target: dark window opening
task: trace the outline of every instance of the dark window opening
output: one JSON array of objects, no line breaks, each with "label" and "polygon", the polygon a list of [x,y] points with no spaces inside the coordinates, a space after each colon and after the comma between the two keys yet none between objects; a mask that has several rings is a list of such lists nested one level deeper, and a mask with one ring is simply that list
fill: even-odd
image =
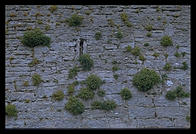
[{"label": "dark window opening", "polygon": [[84,39],[80,39],[80,48],[79,55],[81,56],[83,53],[83,47]]}]

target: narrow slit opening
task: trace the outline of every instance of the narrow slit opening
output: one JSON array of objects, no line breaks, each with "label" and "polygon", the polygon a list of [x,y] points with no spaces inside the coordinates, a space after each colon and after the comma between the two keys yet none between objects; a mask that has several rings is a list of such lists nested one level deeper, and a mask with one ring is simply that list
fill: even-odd
[{"label": "narrow slit opening", "polygon": [[80,39],[80,50],[79,54],[80,56],[83,55],[83,47],[84,39]]}]

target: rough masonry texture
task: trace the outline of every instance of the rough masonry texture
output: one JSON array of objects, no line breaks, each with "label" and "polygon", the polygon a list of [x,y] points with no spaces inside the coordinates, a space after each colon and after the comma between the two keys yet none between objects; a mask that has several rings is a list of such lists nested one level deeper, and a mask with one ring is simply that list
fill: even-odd
[{"label": "rough masonry texture", "polygon": [[[6,5],[6,33],[6,54],[6,87],[5,91],[6,99],[6,105],[10,103],[15,105],[18,111],[18,117],[6,117],[6,128],[190,128],[190,122],[186,120],[186,116],[190,116],[190,98],[179,98],[171,102],[164,97],[167,91],[174,89],[181,84],[185,91],[190,93],[190,6],[176,5],[164,5],[160,6],[156,5],[151,6],[147,5],[130,5],[126,6],[114,5],[90,5],[86,6],[76,5],[57,5],[57,9],[52,12],[49,9],[52,5]],[[95,74],[106,82],[100,87],[107,94],[103,97],[95,96],[92,100],[82,101],[85,106],[85,110],[82,114],[74,116],[64,109],[69,97],[67,93],[67,86],[76,80],[80,82],[86,79],[91,74]],[[133,75],[145,67],[155,70],[160,75],[167,74],[168,77],[164,84],[159,84],[147,92],[140,92],[132,83]],[[51,37],[51,47],[43,46],[37,46],[34,48],[30,48],[21,44],[21,38],[26,30],[34,28],[40,28],[47,36]],[[68,71],[76,65],[79,66],[78,56],[82,53],[88,53],[94,61],[94,67],[89,71],[79,71],[77,75],[72,79],[68,79]],[[91,103],[96,100],[113,100],[117,103],[117,108],[111,111],[95,110],[90,110]],[[76,13],[84,17],[81,25],[77,27],[71,27],[64,21]],[[138,57],[129,53],[124,49],[129,45],[133,47],[138,46],[146,59],[143,63]],[[123,100],[120,95],[120,90],[128,87],[132,94],[132,98],[128,100]],[[166,35],[170,36],[173,42],[173,46],[163,47],[160,43],[161,38]],[[54,91],[62,90],[65,95],[64,99],[60,101],[56,101],[51,98]],[[39,86],[33,86],[32,77],[35,73],[39,74],[43,81]],[[124,12],[128,15],[128,20],[133,25],[130,27],[126,26],[119,15]],[[151,37],[145,36],[149,32],[144,28],[148,24],[152,25]],[[33,58],[36,58],[41,62],[33,67],[27,65],[32,62]],[[163,68],[168,61],[173,67],[171,71],[165,71]],[[112,71],[113,61],[116,61],[119,68],[116,72]],[[187,62],[189,68],[186,70],[179,69],[183,62]],[[123,35],[122,39],[115,38],[115,34],[120,29]],[[173,56],[177,52],[186,52],[185,56],[177,57]],[[76,89],[74,95],[77,95],[79,90],[84,86],[80,84],[75,87]],[[98,41],[94,36],[96,32],[101,32],[102,36]],[[108,19],[112,19],[116,26],[109,25]],[[118,80],[114,79],[113,74],[118,74]],[[158,57],[151,56],[155,53],[159,53]],[[28,86],[24,85],[24,81],[28,81]],[[145,43],[149,43],[149,46],[144,46]],[[167,52],[168,58],[164,57]],[[179,48],[175,48],[178,44]]]}]

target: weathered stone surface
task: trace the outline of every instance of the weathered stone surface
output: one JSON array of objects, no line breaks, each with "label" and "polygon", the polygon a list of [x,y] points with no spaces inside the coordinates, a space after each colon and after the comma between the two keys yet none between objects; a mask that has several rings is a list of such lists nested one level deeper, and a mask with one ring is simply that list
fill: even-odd
[{"label": "weathered stone surface", "polygon": [[165,117],[172,118],[177,118],[185,116],[188,114],[189,110],[188,108],[180,107],[156,107],[156,109],[157,117],[161,117],[161,118]]},{"label": "weathered stone surface", "polygon": [[149,118],[154,118],[155,116],[155,108],[151,107],[145,107],[133,106],[129,106],[129,117],[133,119],[136,118],[137,119],[144,118],[142,119]]},{"label": "weathered stone surface", "polygon": [[172,121],[168,119],[147,119],[145,120],[139,119],[137,120],[138,126],[140,126],[142,128],[167,128],[174,127],[174,125]]},{"label": "weathered stone surface", "polygon": [[[6,104],[10,103],[16,105],[18,112],[18,117],[6,118],[6,128],[187,128],[191,125],[186,121],[186,117],[190,112],[190,98],[178,98],[174,101],[170,101],[165,98],[167,91],[174,89],[179,85],[183,85],[185,91],[190,93],[190,71],[191,67],[190,58],[190,27],[190,6],[178,5],[133,5],[129,6],[123,5],[56,5],[57,9],[52,13],[49,9],[52,5],[6,5],[5,16],[5,26],[6,30],[5,39],[5,64],[6,68],[5,81],[5,100]],[[106,94],[103,98],[95,94],[94,99],[84,100],[80,99],[85,106],[85,111],[80,115],[75,116],[64,109],[65,105],[70,97],[67,86],[77,80],[80,82],[84,80],[91,74],[95,74],[101,78],[104,82],[100,88],[104,90]],[[141,92],[132,84],[133,76],[144,67],[153,69],[161,75],[166,73],[168,77],[166,81],[155,86],[147,92]],[[20,39],[27,30],[38,26],[44,33],[51,38],[51,43],[50,47],[42,46],[37,46],[34,48],[30,48],[22,44]],[[107,100],[114,100],[117,105],[116,109],[108,111],[91,109],[91,103],[96,100],[100,101]],[[78,59],[83,53],[88,53],[94,61],[94,67],[89,71],[82,71]],[[73,13],[77,13],[83,17],[83,23],[78,27],[69,26],[66,21]],[[146,60],[142,62],[139,56],[135,56],[130,52],[125,52],[128,45],[133,48],[138,46],[142,54]],[[163,47],[160,43],[161,38],[166,35],[172,36],[173,46]],[[121,89],[127,87],[131,92],[133,97],[128,100],[123,100],[120,95]],[[56,90],[62,90],[65,95],[62,101],[55,101],[51,96]],[[32,77],[33,73],[38,73],[43,80],[39,86],[33,86]],[[68,78],[69,70],[75,66],[79,66],[79,70],[76,76],[71,79]],[[128,21],[132,22],[132,27],[127,27],[120,17],[121,13],[126,13],[128,17]],[[33,67],[27,66],[35,57],[41,62]],[[75,89],[74,96],[78,95],[80,89],[87,86],[80,83]],[[165,71],[163,68],[168,61],[173,67],[171,71]],[[179,69],[184,61],[189,65],[187,70]],[[123,37],[119,39],[115,36],[119,29],[123,33]],[[95,39],[95,32],[101,32],[102,36],[99,40]],[[177,52],[181,53],[186,52],[185,56],[177,57],[173,55]],[[149,24],[152,25],[152,30],[148,32],[145,27]],[[120,68],[116,71],[111,71],[114,64]],[[151,37],[145,36],[149,32],[153,33]],[[154,52],[159,53],[158,57],[153,56]],[[114,79],[114,75],[118,75],[118,80]],[[28,81],[29,85],[24,85],[24,81]],[[44,24],[38,24],[39,19]],[[149,46],[144,46],[145,43],[149,43]],[[50,26],[48,31],[46,25]],[[168,55],[167,59],[165,56],[166,52]],[[179,49],[175,48],[179,44]],[[109,24],[109,18],[110,22],[115,24]]]}]

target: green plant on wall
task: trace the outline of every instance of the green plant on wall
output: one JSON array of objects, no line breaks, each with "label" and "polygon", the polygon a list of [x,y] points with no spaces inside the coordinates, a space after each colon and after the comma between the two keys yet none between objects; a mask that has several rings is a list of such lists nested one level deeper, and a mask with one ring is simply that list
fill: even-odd
[{"label": "green plant on wall", "polygon": [[170,37],[166,35],[167,36],[163,36],[160,42],[161,45],[165,47],[170,46],[174,45],[173,44],[171,37]]},{"label": "green plant on wall", "polygon": [[102,36],[101,32],[96,32],[94,37],[95,37],[96,40],[99,40]]},{"label": "green plant on wall", "polygon": [[71,96],[68,101],[65,105],[65,109],[74,115],[82,114],[83,113],[85,109],[84,105],[78,98]]},{"label": "green plant on wall", "polygon": [[166,99],[174,101],[172,100],[175,100],[178,96],[178,98],[182,98],[189,97],[189,93],[187,93],[184,91],[183,90],[182,86],[177,86],[175,90],[168,91],[165,96],[166,98]]},{"label": "green plant on wall", "polygon": [[146,59],[143,55],[139,55],[139,61],[140,59],[143,63]]},{"label": "green plant on wall", "polygon": [[159,83],[160,83],[161,80],[159,75],[153,70],[151,70],[147,68],[143,68],[143,69],[139,71],[139,72],[134,75],[133,80],[133,85],[137,87],[139,91],[143,91],[144,92],[150,90],[152,87],[153,89],[153,86]]},{"label": "green plant on wall", "polygon": [[123,35],[121,31],[119,30],[118,30],[115,35],[116,38],[121,39],[123,38]]},{"label": "green plant on wall", "polygon": [[170,63],[166,63],[164,67],[162,68],[167,71],[171,71],[172,69],[172,67]]},{"label": "green plant on wall", "polygon": [[139,56],[141,54],[140,49],[137,45],[136,47],[134,47],[131,51],[131,53],[135,56]]},{"label": "green plant on wall", "polygon": [[67,21],[70,27],[71,26],[78,26],[82,24],[83,18],[84,17],[77,15],[79,14],[74,14],[68,19],[67,20]]},{"label": "green plant on wall", "polygon": [[55,5],[53,5],[49,7],[48,10],[52,13],[57,10],[57,6]]},{"label": "green plant on wall", "polygon": [[32,67],[40,63],[40,61],[36,58],[35,58],[27,65],[31,67]]},{"label": "green plant on wall", "polygon": [[68,78],[71,79],[75,77],[79,71],[78,67],[76,66],[73,67],[73,68],[69,70]]},{"label": "green plant on wall", "polygon": [[145,26],[145,29],[148,31],[152,31],[153,28],[151,24],[149,24]]},{"label": "green plant on wall", "polygon": [[25,32],[21,42],[26,46],[31,47],[40,46],[38,45],[49,46],[51,41],[51,40],[48,36],[44,35],[40,29],[35,29]]},{"label": "green plant on wall", "polygon": [[149,46],[149,43],[144,43],[145,48],[146,47]]},{"label": "green plant on wall", "polygon": [[115,80],[117,80],[119,76],[117,75],[119,74],[114,74],[113,76]]},{"label": "green plant on wall", "polygon": [[43,80],[41,79],[40,75],[35,73],[32,77],[33,84],[34,86],[38,86]]},{"label": "green plant on wall", "polygon": [[112,19],[108,19],[108,24],[112,27],[114,27],[116,25]]},{"label": "green plant on wall", "polygon": [[46,25],[45,28],[46,31],[50,30],[50,25]]},{"label": "green plant on wall", "polygon": [[89,54],[84,54],[79,57],[79,61],[82,67],[83,71],[90,71],[94,64],[93,60],[91,59]]},{"label": "green plant on wall", "polygon": [[120,69],[119,68],[117,65],[116,66],[115,64],[112,68],[113,73],[114,72]]},{"label": "green plant on wall", "polygon": [[125,52],[131,52],[132,50],[132,48],[129,44],[128,46],[124,48],[126,49]]},{"label": "green plant on wall", "polygon": [[120,15],[121,19],[125,24],[126,26],[131,27],[133,25],[129,22],[128,17],[129,16],[125,13],[121,13]]},{"label": "green plant on wall", "polygon": [[68,95],[73,95],[74,91],[75,91],[75,87],[74,84],[70,84],[70,86],[69,84],[67,88],[69,89],[67,91]]},{"label": "green plant on wall", "polygon": [[177,52],[173,55],[178,58],[182,55],[181,54]]},{"label": "green plant on wall", "polygon": [[105,91],[103,90],[98,90],[97,95],[101,97],[104,97],[105,95]]},{"label": "green plant on wall", "polygon": [[59,90],[55,92],[52,94],[52,99],[57,100],[58,101],[63,100],[64,96],[64,94],[62,90]]},{"label": "green plant on wall", "polygon": [[28,81],[26,81],[22,84],[25,86],[29,86],[29,85]]},{"label": "green plant on wall", "polygon": [[180,69],[185,70],[189,69],[188,68],[188,64],[185,62],[183,62],[181,67],[180,68]]},{"label": "green plant on wall", "polygon": [[88,76],[86,80],[85,79],[87,87],[87,88],[93,90],[99,89],[103,82],[102,81],[99,77],[93,74],[89,76]]},{"label": "green plant on wall", "polygon": [[78,96],[79,97],[84,100],[93,99],[94,95],[94,92],[91,90],[87,88],[84,88],[80,89]]},{"label": "green plant on wall", "polygon": [[149,31],[146,35],[147,37],[151,37],[152,35],[151,31],[150,33]]},{"label": "green plant on wall", "polygon": [[108,100],[106,101],[101,102],[99,101],[95,101],[91,103],[91,109],[94,109],[92,110],[97,109],[109,111],[114,109],[118,106],[117,105],[113,100]]},{"label": "green plant on wall", "polygon": [[17,116],[18,111],[17,110],[15,105],[9,104],[7,105],[5,111],[6,109],[6,115],[9,116]]},{"label": "green plant on wall", "polygon": [[120,94],[122,98],[122,99],[127,100],[131,98],[132,96],[131,91],[127,88],[123,88],[120,92]]},{"label": "green plant on wall", "polygon": [[169,100],[175,100],[177,96],[176,97],[176,92],[174,91],[168,91],[165,97]]}]

